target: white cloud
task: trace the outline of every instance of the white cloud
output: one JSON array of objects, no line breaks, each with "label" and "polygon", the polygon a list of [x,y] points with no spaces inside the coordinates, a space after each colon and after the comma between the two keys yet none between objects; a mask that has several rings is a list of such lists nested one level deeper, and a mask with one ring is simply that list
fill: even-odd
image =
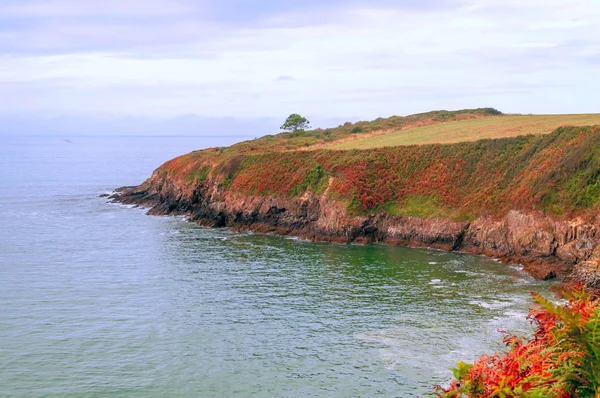
[{"label": "white cloud", "polygon": [[19,1],[6,1],[0,5],[0,11],[4,16],[17,17],[56,17],[109,16],[136,17],[152,15],[156,16],[179,15],[197,10],[187,2],[163,0],[83,0],[79,1],[67,0],[21,0]]},{"label": "white cloud", "polygon": [[[85,34],[116,44],[86,51],[85,42],[79,43],[83,51],[52,55],[14,54],[0,58],[0,89],[11,94],[0,98],[0,108],[10,111],[90,112],[172,116],[187,113],[215,116],[274,117],[297,111],[313,118],[340,117],[368,118],[443,108],[494,106],[509,112],[590,112],[598,109],[598,71],[600,3],[551,0],[513,1],[488,0],[462,4],[452,9],[445,8],[424,13],[417,10],[357,7],[341,9],[335,18],[313,25],[283,26],[230,26],[183,21],[170,31],[143,27],[150,37],[143,37],[135,26],[122,23],[112,32],[95,25],[84,30]],[[67,26],[47,37],[49,49],[59,40],[77,36],[79,28]],[[84,11],[80,3],[63,0],[60,14],[76,15]],[[147,14],[158,15],[166,2],[155,0],[144,9]],[[137,42],[149,46],[141,55],[127,50]],[[128,3],[122,15],[134,15],[141,3]],[[37,12],[41,15],[57,8],[37,2]],[[174,2],[173,14],[185,12],[185,3]],[[104,2],[106,12],[117,9],[119,2]],[[11,12],[31,12],[15,6]],[[118,46],[119,36],[128,44],[124,47]],[[282,84],[280,76],[294,76]],[[151,48],[163,53],[153,58]],[[45,38],[37,38],[43,48]],[[153,39],[160,43],[152,48]]]}]

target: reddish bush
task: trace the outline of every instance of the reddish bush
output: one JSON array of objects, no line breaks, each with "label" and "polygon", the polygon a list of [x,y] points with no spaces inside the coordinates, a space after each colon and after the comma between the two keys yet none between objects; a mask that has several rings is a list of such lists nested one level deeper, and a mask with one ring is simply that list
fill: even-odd
[{"label": "reddish bush", "polygon": [[[215,151],[195,152],[169,161],[161,168],[183,180],[196,169],[212,165],[211,177],[227,181],[226,188],[249,194],[300,195],[307,189],[317,189],[308,183],[315,168],[319,166],[326,181],[333,178],[328,194],[347,204],[354,210],[364,212],[378,210],[389,204],[402,205],[405,200],[416,197],[434,199],[444,213],[461,212],[477,215],[484,214],[498,215],[510,209],[540,210],[559,214],[597,206],[600,196],[600,127],[559,128],[554,133],[543,136],[529,136],[453,144],[382,148],[365,150],[337,151],[248,152],[241,155],[231,148],[222,153]],[[236,159],[236,167],[225,170],[231,159]]]},{"label": "reddish bush", "polygon": [[480,357],[473,366],[460,362],[454,372],[456,378],[447,389],[438,387],[438,395],[442,397],[546,397],[550,398],[593,397],[600,397],[600,306],[598,300],[591,297],[583,288],[579,287],[571,292],[568,303],[563,306],[557,306],[538,295],[533,295],[538,307],[530,311],[529,318],[535,326],[535,331],[530,338],[525,339],[508,335],[503,340],[509,348],[509,352]]}]

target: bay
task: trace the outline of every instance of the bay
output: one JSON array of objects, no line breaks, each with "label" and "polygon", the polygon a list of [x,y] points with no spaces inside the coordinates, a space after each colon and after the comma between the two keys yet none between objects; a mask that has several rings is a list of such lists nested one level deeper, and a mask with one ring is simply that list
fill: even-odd
[{"label": "bay", "polygon": [[448,382],[456,360],[472,360],[480,354],[501,348],[498,329],[527,331],[526,310],[531,305],[530,290],[548,294],[550,283],[533,280],[517,266],[505,266],[487,258],[435,251],[376,245],[356,246],[304,242],[296,239],[200,228],[179,218],[146,216],[144,210],[111,204],[98,196],[119,186],[140,184],[161,162],[194,149],[231,144],[247,137],[113,137],[5,136],[0,149],[0,396],[101,396],[314,397],[427,396],[434,384]]}]

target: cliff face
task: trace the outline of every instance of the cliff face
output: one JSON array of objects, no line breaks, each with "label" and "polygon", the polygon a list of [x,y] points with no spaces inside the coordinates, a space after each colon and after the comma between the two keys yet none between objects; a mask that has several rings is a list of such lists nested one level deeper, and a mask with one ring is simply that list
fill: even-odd
[{"label": "cliff face", "polygon": [[167,161],[141,186],[121,189],[115,200],[148,206],[151,214],[184,214],[202,225],[216,227],[227,226],[242,230],[294,235],[313,240],[347,243],[365,243],[380,242],[400,245],[423,246],[481,254],[523,264],[530,273],[539,278],[550,278],[557,275],[568,275],[600,288],[598,265],[600,257],[600,127],[561,128],[546,136],[529,136],[446,145],[399,147],[344,151],[286,151],[252,147],[246,142],[242,147],[218,148],[195,152]]},{"label": "cliff face", "polygon": [[530,274],[538,278],[545,279],[561,275],[571,275],[595,287],[600,287],[595,249],[600,243],[598,225],[579,218],[561,218],[545,215],[541,212],[527,212],[512,210],[501,217],[482,216],[472,221],[456,221],[439,217],[424,219],[417,217],[391,215],[385,212],[366,215],[350,215],[346,206],[329,197],[327,190],[319,196],[309,191],[297,197],[277,197],[270,195],[248,195],[225,189],[219,180],[209,180],[194,187],[178,184],[166,174],[156,171],[151,178],[139,187],[122,188],[115,198],[124,203],[148,206],[151,214],[187,215],[191,220],[208,227],[231,227],[235,229],[298,236],[310,240],[343,243],[382,243],[399,245],[432,247],[444,250],[456,250],[495,257],[508,262],[522,263]]}]

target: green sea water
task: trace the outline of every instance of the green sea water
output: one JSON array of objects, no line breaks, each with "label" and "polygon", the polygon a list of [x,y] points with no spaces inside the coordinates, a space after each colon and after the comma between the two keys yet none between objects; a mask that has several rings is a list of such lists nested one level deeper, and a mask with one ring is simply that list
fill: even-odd
[{"label": "green sea water", "polygon": [[428,395],[433,385],[450,380],[450,368],[459,360],[468,360],[501,347],[499,330],[529,330],[525,316],[531,303],[530,291],[548,292],[549,283],[533,280],[517,266],[505,266],[487,258],[454,253],[376,245],[356,246],[315,243],[288,238],[203,229],[180,218],[146,216],[144,210],[110,204],[97,196],[119,186],[140,183],[163,161],[193,149],[232,142],[237,138],[155,137],[68,138],[59,137],[5,138],[0,156],[0,396],[257,397],[407,397]]}]

